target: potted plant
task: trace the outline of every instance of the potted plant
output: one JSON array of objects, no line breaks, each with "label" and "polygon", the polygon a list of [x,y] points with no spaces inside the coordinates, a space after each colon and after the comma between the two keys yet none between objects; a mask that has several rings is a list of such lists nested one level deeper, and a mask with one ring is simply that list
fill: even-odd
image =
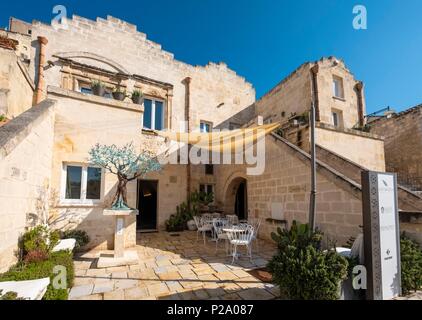
[{"label": "potted plant", "polygon": [[138,104],[142,104],[144,99],[142,91],[135,89],[132,93],[131,98],[133,102],[133,103]]},{"label": "potted plant", "polygon": [[165,222],[166,228],[166,230],[169,232],[174,232],[183,231],[185,227],[182,217],[178,214],[174,214],[169,217],[169,219]]},{"label": "potted plant", "polygon": [[126,97],[126,90],[122,89],[119,84],[118,86],[115,87],[112,93],[114,99],[119,101],[123,101]]},{"label": "potted plant", "polygon": [[105,92],[106,92],[105,88],[105,84],[102,81],[98,80],[92,80],[91,83],[91,88],[94,95],[99,96],[104,96]]}]

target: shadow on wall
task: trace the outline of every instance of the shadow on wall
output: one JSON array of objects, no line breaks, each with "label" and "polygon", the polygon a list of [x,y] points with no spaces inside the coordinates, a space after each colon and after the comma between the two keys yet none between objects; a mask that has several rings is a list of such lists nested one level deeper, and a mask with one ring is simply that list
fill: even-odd
[{"label": "shadow on wall", "polygon": [[[117,188],[117,181],[109,192],[104,196],[104,200],[100,205],[90,206],[80,206],[60,204],[60,196],[56,189],[50,191],[48,222],[51,227],[58,230],[63,231],[71,229],[83,230],[87,232],[90,238],[90,243],[81,249],[86,250],[95,248],[102,249],[112,249],[114,246],[114,216],[103,216],[103,209],[111,207],[111,203]],[[125,226],[134,222],[125,218]]]}]

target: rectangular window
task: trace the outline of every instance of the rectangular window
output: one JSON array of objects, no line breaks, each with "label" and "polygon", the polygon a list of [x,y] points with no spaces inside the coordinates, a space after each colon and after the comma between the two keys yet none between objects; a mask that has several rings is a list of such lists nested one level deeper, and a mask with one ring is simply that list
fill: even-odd
[{"label": "rectangular window", "polygon": [[86,198],[89,199],[100,199],[101,197],[101,168],[91,167],[87,167],[87,179],[86,194]]},{"label": "rectangular window", "polygon": [[143,126],[146,128],[156,130],[162,130],[164,127],[164,102],[162,101],[150,99],[144,99],[144,107]]},{"label": "rectangular window", "polygon": [[200,132],[204,133],[208,133],[212,131],[212,124],[210,122],[202,121],[200,123]]},{"label": "rectangular window", "polygon": [[92,94],[92,89],[87,87],[81,87],[80,90],[81,93],[90,94]]},{"label": "rectangular window", "polygon": [[208,194],[213,193],[213,185],[211,184],[200,184],[199,188],[200,192],[206,193]]},{"label": "rectangular window", "polygon": [[205,174],[208,175],[213,175],[214,173],[214,166],[211,164],[205,164]]},{"label": "rectangular window", "polygon": [[75,203],[91,203],[97,200],[97,201],[101,199],[102,189],[102,170],[101,168],[83,165],[64,164],[63,170],[64,178],[63,195],[62,199],[66,202]]},{"label": "rectangular window", "polygon": [[340,98],[343,99],[344,97],[343,81],[342,78],[335,76],[333,78],[333,93],[334,97]]},{"label": "rectangular window", "polygon": [[66,171],[66,194],[65,198],[68,199],[80,199],[81,197],[81,192],[82,167],[76,166],[67,166]]},{"label": "rectangular window", "polygon": [[343,118],[342,111],[334,109],[331,114],[332,114],[332,124],[336,127],[342,127],[343,125]]}]

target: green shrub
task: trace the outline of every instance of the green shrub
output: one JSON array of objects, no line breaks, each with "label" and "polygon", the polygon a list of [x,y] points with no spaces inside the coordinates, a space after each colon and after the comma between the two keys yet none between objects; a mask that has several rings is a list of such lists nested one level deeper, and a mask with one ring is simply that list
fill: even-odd
[{"label": "green shrub", "polygon": [[294,221],[290,230],[285,230],[277,229],[277,234],[272,233],[272,237],[276,242],[278,246],[278,252],[271,260],[268,265],[269,270],[273,276],[273,280],[280,288],[281,294],[290,299],[305,300],[330,300],[339,298],[340,288],[341,281],[347,279],[348,263],[346,259],[338,254],[333,250],[321,250],[322,233],[318,231],[311,231],[308,225],[304,224],[298,224]]},{"label": "green shrub", "polygon": [[[43,225],[39,225],[24,233],[21,239],[21,246],[23,253],[24,258],[32,251],[37,251],[37,254],[33,254],[38,258],[34,260],[36,260],[43,255],[47,257],[49,253],[59,241],[59,233],[56,231],[50,231],[47,227]],[[30,260],[26,262],[31,262]]]},{"label": "green shrub", "polygon": [[18,298],[17,293],[12,291],[5,292],[3,295],[3,290],[0,290],[0,300],[26,300],[22,298]]},{"label": "green shrub", "polygon": [[132,98],[137,97],[142,97],[143,95],[142,91],[138,90],[139,89],[134,89],[131,96]]},{"label": "green shrub", "polygon": [[79,249],[89,243],[90,239],[87,233],[83,230],[78,230],[74,229],[72,230],[68,230],[62,233],[62,239],[67,239],[72,238],[76,240],[75,249]]},{"label": "green shrub", "polygon": [[69,288],[73,285],[74,275],[74,269],[72,257],[72,254],[66,251],[60,251],[58,252],[54,252],[50,254],[48,259],[40,262],[24,263],[23,262],[19,263],[13,267],[7,272],[1,275],[0,276],[0,281],[12,281],[31,280],[50,277],[50,283],[47,289],[47,291],[43,298],[45,300],[66,300],[68,296],[68,292],[67,289],[54,289],[52,285],[53,278],[57,275],[53,273],[53,268],[57,265],[61,265],[65,267],[67,272],[67,287]]},{"label": "green shrub", "polygon": [[401,266],[401,276],[402,290],[403,294],[422,289],[422,251],[417,243],[413,241],[402,235],[400,242]]},{"label": "green shrub", "polygon": [[201,205],[207,205],[213,201],[214,197],[213,193],[208,194],[204,192],[195,191],[190,194],[189,200],[190,204],[189,206],[185,201],[176,207],[176,214],[171,215],[165,223],[167,231],[181,231],[185,229],[187,221],[191,220],[194,216],[199,214]]},{"label": "green shrub", "polygon": [[98,87],[104,87],[104,88],[106,87],[105,83],[100,80],[93,79],[92,81],[91,79],[91,88]]}]

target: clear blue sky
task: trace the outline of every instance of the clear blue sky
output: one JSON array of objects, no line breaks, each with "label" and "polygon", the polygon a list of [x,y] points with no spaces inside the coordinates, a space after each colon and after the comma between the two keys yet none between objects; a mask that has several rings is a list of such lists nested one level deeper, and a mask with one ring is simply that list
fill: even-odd
[{"label": "clear blue sky", "polygon": [[[6,27],[10,15],[30,22],[34,19],[48,22],[53,18],[52,9],[54,5],[61,4],[67,6],[68,16],[75,14],[93,19],[109,14],[137,25],[139,30],[146,33],[150,39],[161,44],[163,48],[175,54],[175,58],[193,64],[203,65],[210,61],[223,61],[253,84],[259,98],[303,62],[316,60],[323,56],[333,55],[343,59],[358,79],[365,82],[368,113],[389,105],[399,111],[422,102],[422,25],[421,20],[422,0],[368,0],[321,0],[317,1],[305,0],[184,0],[90,1],[32,1],[20,0],[3,2],[0,14],[0,26]],[[355,30],[352,26],[353,15],[352,10],[355,4],[365,4],[368,12],[368,30]]]}]

